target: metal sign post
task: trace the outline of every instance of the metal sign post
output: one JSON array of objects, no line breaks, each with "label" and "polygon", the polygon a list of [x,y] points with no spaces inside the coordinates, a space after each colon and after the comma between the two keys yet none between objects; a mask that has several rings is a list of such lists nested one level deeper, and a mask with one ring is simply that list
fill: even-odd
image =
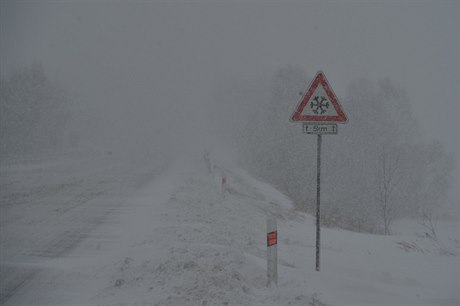
[{"label": "metal sign post", "polygon": [[320,271],[320,251],[321,229],[320,195],[321,189],[321,156],[322,134],[336,135],[338,131],[336,123],[347,123],[347,118],[337,98],[322,71],[318,71],[308,90],[299,103],[294,113],[291,117],[291,121],[298,122],[304,122],[303,127],[303,132],[307,134],[317,134],[317,177],[316,200],[316,266],[315,264],[316,271]]},{"label": "metal sign post", "polygon": [[321,153],[322,135],[318,133],[317,138],[317,178],[316,211],[316,263],[315,268],[316,266],[316,271],[320,271],[320,245],[321,227],[320,229],[321,223],[320,202],[320,198],[321,166]]}]

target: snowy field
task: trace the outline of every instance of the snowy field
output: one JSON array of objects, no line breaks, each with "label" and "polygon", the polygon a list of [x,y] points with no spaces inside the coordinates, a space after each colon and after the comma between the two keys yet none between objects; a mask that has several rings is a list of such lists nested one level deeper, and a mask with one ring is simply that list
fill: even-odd
[{"label": "snowy field", "polygon": [[[3,168],[1,180],[1,303],[7,305],[331,305],[460,305],[460,241],[458,224],[452,221],[438,223],[438,242],[424,236],[424,228],[415,221],[400,222],[394,226],[394,236],[378,236],[333,229],[323,229],[321,272],[315,271],[315,219],[311,216],[294,211],[290,200],[270,186],[255,179],[230,163],[214,161],[215,167],[210,174],[202,158],[187,158],[176,162],[170,168],[146,167],[133,171],[131,166],[102,160],[84,162],[72,160],[50,163],[31,163]],[[267,287],[266,268],[266,219],[274,215],[278,222],[278,286]],[[221,183],[222,176],[227,176],[227,190],[222,194]]]}]

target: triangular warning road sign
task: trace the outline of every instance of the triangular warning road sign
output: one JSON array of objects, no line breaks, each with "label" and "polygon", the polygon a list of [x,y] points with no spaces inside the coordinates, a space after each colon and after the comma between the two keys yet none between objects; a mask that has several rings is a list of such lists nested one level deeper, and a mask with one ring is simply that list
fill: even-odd
[{"label": "triangular warning road sign", "polygon": [[292,121],[321,122],[327,122],[346,123],[347,118],[338,101],[338,100],[329,84],[322,71],[318,71],[308,90],[299,103],[294,113],[291,118]]}]

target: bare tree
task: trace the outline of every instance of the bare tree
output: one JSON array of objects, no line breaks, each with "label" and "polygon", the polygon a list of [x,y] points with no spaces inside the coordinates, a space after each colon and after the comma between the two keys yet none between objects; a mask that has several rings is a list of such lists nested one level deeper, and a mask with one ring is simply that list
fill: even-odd
[{"label": "bare tree", "polygon": [[427,231],[425,234],[428,237],[436,241],[438,240],[436,232],[437,220],[432,211],[426,208],[422,208],[420,211],[420,219],[419,224],[423,226]]},{"label": "bare tree", "polygon": [[[419,206],[436,207],[448,189],[453,166],[441,145],[427,143],[423,138],[411,109],[410,100],[405,90],[387,79],[375,83],[362,78],[351,83],[348,88],[348,96],[344,98],[344,106],[350,123],[340,129],[340,136],[326,139],[325,144],[323,169],[324,193],[324,222],[331,226],[374,233],[380,231],[388,235],[391,231],[391,225],[395,218],[416,215]],[[316,153],[314,139],[301,134],[298,126],[287,121],[299,98],[298,91],[306,89],[308,77],[301,69],[289,67],[275,72],[271,86],[270,97],[259,104],[257,113],[246,126],[239,141],[240,158],[249,171],[275,186],[291,198],[298,208],[313,214],[315,201],[312,195],[316,186],[314,178]]]},{"label": "bare tree", "polygon": [[40,63],[36,62],[31,65],[11,74],[9,78],[2,79],[0,83],[0,153],[3,157],[27,154],[34,154],[58,150],[62,146],[63,138],[69,117],[69,98],[65,89],[49,80],[46,75],[44,69]]},{"label": "bare tree", "polygon": [[395,202],[392,197],[396,184],[395,173],[398,168],[399,164],[399,156],[400,156],[399,152],[393,162],[391,162],[389,154],[386,150],[385,146],[383,146],[378,159],[378,170],[377,174],[378,184],[378,203],[380,210],[380,215],[382,219],[384,228],[384,234],[388,236],[391,232],[391,225],[394,220],[396,216],[395,206]]}]

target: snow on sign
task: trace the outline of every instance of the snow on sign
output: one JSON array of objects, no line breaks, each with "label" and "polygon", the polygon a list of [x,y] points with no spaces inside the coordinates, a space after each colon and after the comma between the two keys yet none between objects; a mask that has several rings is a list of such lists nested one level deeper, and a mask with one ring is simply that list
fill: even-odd
[{"label": "snow on sign", "polygon": [[317,122],[325,122],[346,123],[347,118],[339,103],[337,98],[322,71],[318,71],[308,90],[299,103],[294,113],[291,118],[292,121]]}]

